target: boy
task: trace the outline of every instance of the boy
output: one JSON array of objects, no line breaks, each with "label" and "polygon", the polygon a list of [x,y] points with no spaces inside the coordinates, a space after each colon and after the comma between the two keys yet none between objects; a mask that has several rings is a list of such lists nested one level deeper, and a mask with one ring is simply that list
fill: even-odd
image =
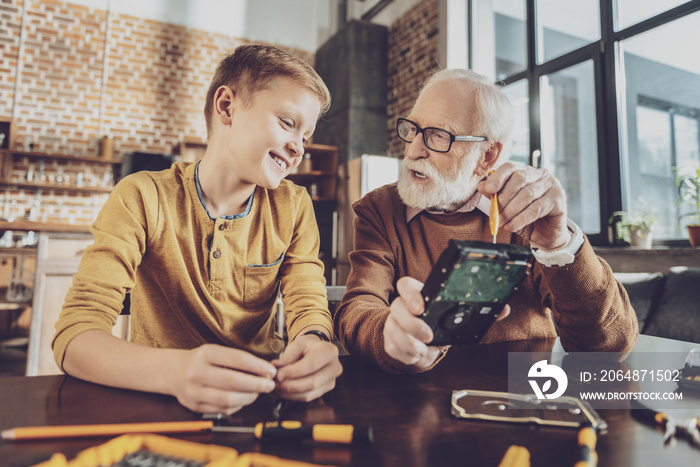
[{"label": "boy", "polygon": [[[253,402],[260,393],[275,392],[287,399],[309,401],[332,389],[342,370],[336,347],[331,343],[332,323],[326,300],[322,265],[318,258],[319,237],[311,201],[305,189],[282,179],[298,165],[318,119],[329,107],[330,95],[322,80],[308,64],[277,48],[257,45],[241,46],[220,62],[210,86],[205,107],[208,135],[207,152],[197,164],[175,163],[170,170],[132,174],[117,185],[92,227],[96,242],[86,250],[56,326],[53,348],[58,366],[75,377],[102,384],[175,396],[182,405],[194,411],[232,413]],[[110,333],[127,290],[131,291],[131,343],[114,337]],[[290,343],[280,359],[283,343],[275,334],[274,306],[278,289],[283,296]]]}]

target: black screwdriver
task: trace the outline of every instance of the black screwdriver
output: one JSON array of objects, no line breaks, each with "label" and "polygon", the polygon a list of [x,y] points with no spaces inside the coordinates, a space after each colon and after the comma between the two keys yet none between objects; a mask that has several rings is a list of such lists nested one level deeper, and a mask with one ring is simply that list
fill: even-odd
[{"label": "black screwdriver", "polygon": [[230,426],[213,426],[211,431],[220,432],[245,433],[253,433],[257,439],[266,440],[284,441],[291,440],[310,440],[318,442],[349,444],[360,442],[366,442],[371,443],[373,437],[371,427],[367,426],[362,427],[348,424],[303,424],[298,421],[271,421],[267,422],[261,422],[252,427]]}]

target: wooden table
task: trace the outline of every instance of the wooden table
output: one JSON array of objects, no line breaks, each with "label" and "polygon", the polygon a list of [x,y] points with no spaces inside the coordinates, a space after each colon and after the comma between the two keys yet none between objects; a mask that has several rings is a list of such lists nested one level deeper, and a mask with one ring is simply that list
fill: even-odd
[{"label": "wooden table", "polygon": [[[550,351],[559,344],[554,339],[453,348],[433,371],[418,375],[392,375],[349,357],[342,357],[344,372],[333,391],[311,404],[291,403],[282,412],[282,418],[312,423],[340,423],[371,424],[374,429],[374,444],[349,446],[296,443],[278,444],[258,441],[252,435],[212,433],[177,436],[192,441],[232,446],[242,452],[259,451],[287,458],[329,465],[354,466],[497,466],[508,447],[514,443],[530,449],[532,466],[572,466],[576,455],[576,431],[563,428],[543,428],[478,421],[457,420],[450,415],[450,396],[453,389],[507,390],[508,351]],[[186,420],[199,419],[199,415],[182,408],[173,397],[110,388],[88,383],[66,376],[0,377],[0,430],[18,426]],[[683,439],[671,446],[663,447],[661,429],[634,421],[627,410],[598,410],[611,428],[598,441],[599,466],[668,466],[700,464],[700,449],[694,449]],[[71,458],[82,449],[102,443],[107,439],[88,438],[60,441],[0,441],[0,465],[26,466],[45,459],[58,450]],[[251,426],[270,417],[276,399],[267,394],[232,417],[234,423]],[[641,335],[634,352],[686,352],[699,345]]]}]

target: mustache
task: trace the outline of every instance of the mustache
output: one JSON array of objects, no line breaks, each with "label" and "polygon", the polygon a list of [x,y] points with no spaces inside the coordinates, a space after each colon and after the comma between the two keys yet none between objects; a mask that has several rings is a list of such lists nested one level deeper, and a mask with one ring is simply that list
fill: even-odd
[{"label": "mustache", "polygon": [[404,159],[402,163],[404,168],[411,171],[419,172],[423,174],[432,180],[441,179],[443,178],[437,169],[431,163],[426,160],[422,159],[418,160],[414,160]]}]

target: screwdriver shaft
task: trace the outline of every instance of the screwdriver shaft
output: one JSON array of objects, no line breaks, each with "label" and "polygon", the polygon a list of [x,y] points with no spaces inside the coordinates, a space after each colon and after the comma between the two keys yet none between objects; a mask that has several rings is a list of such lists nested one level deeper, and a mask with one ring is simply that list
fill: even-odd
[{"label": "screwdriver shaft", "polygon": [[[489,216],[489,224],[494,244],[498,243],[497,242],[497,235],[499,227],[499,219],[498,196],[496,192],[492,195]],[[495,172],[492,169],[488,174],[489,176]]]}]

